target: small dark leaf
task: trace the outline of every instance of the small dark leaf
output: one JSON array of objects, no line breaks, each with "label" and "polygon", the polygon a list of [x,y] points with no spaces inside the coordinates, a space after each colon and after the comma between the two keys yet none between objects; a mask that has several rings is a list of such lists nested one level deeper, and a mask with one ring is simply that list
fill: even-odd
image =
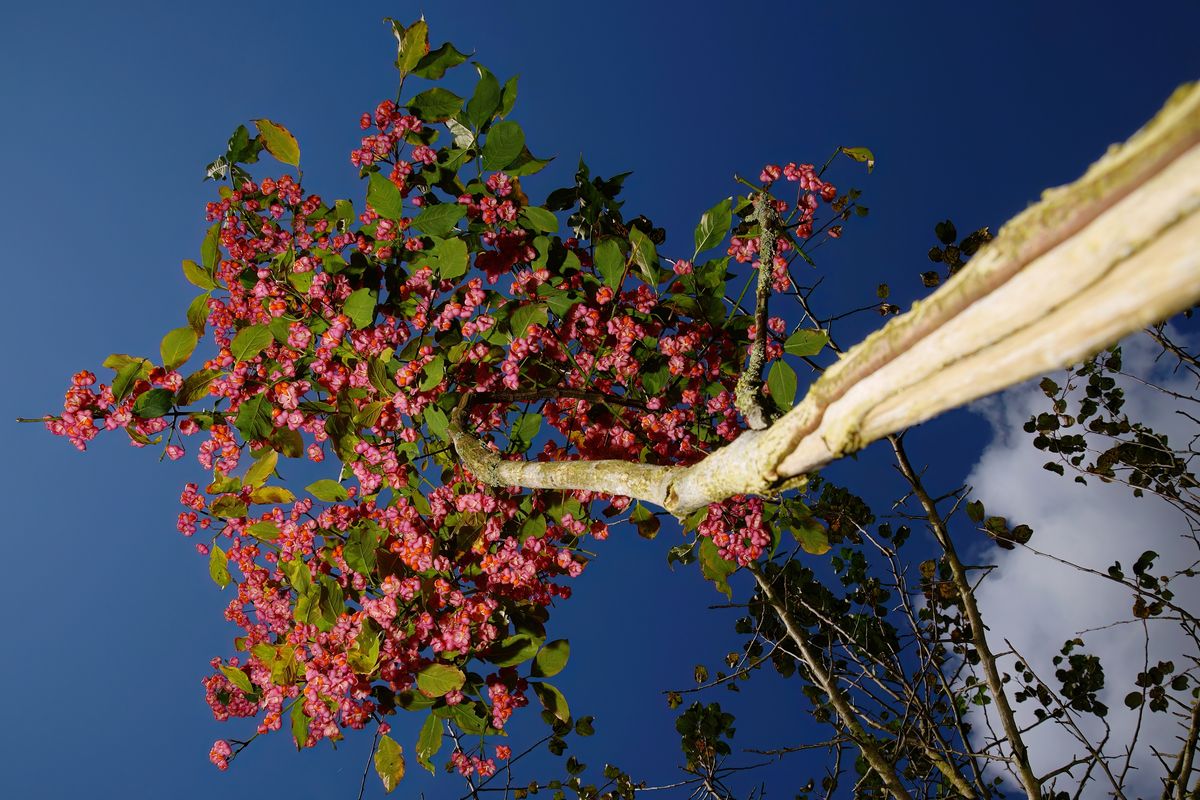
[{"label": "small dark leaf", "polygon": [[957,232],[952,220],[946,220],[935,224],[935,233],[937,237],[943,244],[948,246],[953,244],[957,238]]}]

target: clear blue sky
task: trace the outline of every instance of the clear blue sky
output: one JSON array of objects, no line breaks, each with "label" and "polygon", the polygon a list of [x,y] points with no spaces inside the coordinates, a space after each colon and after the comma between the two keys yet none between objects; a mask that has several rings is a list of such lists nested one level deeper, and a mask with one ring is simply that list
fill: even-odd
[{"label": "clear blue sky", "polygon": [[[700,213],[764,163],[820,160],[838,145],[869,145],[879,160],[870,178],[849,164],[834,176],[862,187],[872,214],[835,246],[818,250],[826,309],[866,304],[885,280],[902,306],[916,297],[934,222],[951,215],[962,231],[1003,222],[1049,186],[1073,179],[1112,142],[1124,139],[1154,112],[1177,84],[1200,77],[1200,3],[1175,1],[1144,9],[1116,2],[921,3],[461,2],[425,5],[434,44],[450,38],[502,77],[521,74],[517,114],[535,154],[558,156],[540,191],[568,178],[581,152],[601,175],[630,170],[626,208],[668,228],[667,245],[687,243]],[[0,322],[13,359],[0,398],[3,420],[55,410],[72,371],[97,365],[110,352],[155,353],[161,332],[181,324],[191,292],[179,270],[180,259],[197,256],[211,184],[201,184],[202,171],[236,125],[263,116],[285,123],[301,140],[308,184],[327,196],[359,196],[347,154],[358,136],[357,117],[394,91],[393,42],[380,18],[415,19],[422,7],[406,3],[47,3],[10,5],[0,32],[0,176],[0,233],[9,283]],[[366,736],[296,755],[284,733],[259,741],[222,775],[205,760],[211,741],[246,730],[213,722],[199,683],[210,657],[230,653],[230,631],[220,618],[225,599],[207,579],[205,563],[173,529],[180,485],[201,475],[193,459],[167,465],[112,438],[82,456],[37,426],[0,425],[6,573],[0,585],[8,635],[0,663],[0,684],[6,688],[0,794],[9,797],[263,797],[353,797],[370,743]],[[556,616],[556,631],[573,639],[572,664],[558,681],[577,712],[596,714],[599,734],[581,756],[597,766],[606,758],[653,782],[672,779],[681,754],[660,690],[688,686],[693,664],[715,666],[734,645],[731,613],[704,610],[721,599],[693,571],[667,572],[664,555],[676,532],[667,530],[653,543],[628,533],[611,538]],[[756,679],[757,690],[744,692],[739,741],[746,746],[799,743],[803,708],[794,685]],[[986,426],[960,413],[932,424],[911,438],[919,453],[942,449],[937,476],[946,487],[962,480],[985,442]],[[884,461],[869,454],[835,472],[843,480],[894,496]],[[434,784],[412,764],[403,796],[457,797],[457,780],[441,775]],[[879,320],[866,317],[838,331],[851,342]],[[396,734],[409,751],[416,730],[402,718]]]}]

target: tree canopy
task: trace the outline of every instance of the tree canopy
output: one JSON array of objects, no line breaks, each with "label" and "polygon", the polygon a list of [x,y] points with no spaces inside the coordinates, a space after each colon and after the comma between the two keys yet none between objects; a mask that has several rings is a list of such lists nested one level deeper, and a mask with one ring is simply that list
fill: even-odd
[{"label": "tree canopy", "polygon": [[[869,171],[875,156],[866,146],[840,147],[825,161],[766,164],[703,214],[682,254],[660,254],[666,232],[622,203],[624,175],[599,176],[581,158],[573,182],[533,203],[521,182],[544,167],[516,120],[517,79],[498,77],[450,43],[431,48],[425,22],[394,23],[400,90],[361,118],[362,143],[349,155],[363,182],[365,200],[327,200],[304,185],[301,145],[282,122],[259,118],[237,128],[205,173],[219,188],[206,213],[212,226],[183,274],[200,291],[154,357],[113,354],[110,379],[79,371],[49,429],[82,449],[102,431],[117,431],[176,460],[192,448],[213,479],[185,487],[177,528],[207,557],[212,581],[233,593],[225,616],[243,630],[204,684],[217,719],[250,719],[252,736],[215,742],[209,758],[222,770],[255,736],[284,729],[302,749],[368,726],[376,733],[375,768],[389,792],[404,777],[406,749],[392,736],[393,714],[415,712],[423,721],[407,752],[423,768],[448,763],[479,793],[514,756],[504,728],[521,707],[540,706],[552,752],[592,728],[551,680],[569,664],[570,643],[555,632],[550,615],[614,524],[628,522],[648,538],[675,515],[688,538],[670,551],[670,562],[697,565],[729,597],[729,575],[747,568],[758,585],[739,630],[751,636],[733,674],[771,664],[784,675],[803,674],[816,718],[834,725],[829,751],[855,759],[857,793],[984,797],[997,786],[963,707],[972,693],[997,707],[997,753],[1030,798],[1053,776],[1035,776],[964,564],[899,435],[906,426],[1027,377],[1088,358],[1123,335],[1189,307],[1200,293],[1194,252],[1200,92],[1183,89],[1137,138],[993,237],[985,228],[960,238],[949,221],[937,227],[947,284],[865,343],[844,353],[808,305],[812,294],[798,277],[816,243],[837,242],[866,211],[858,189],[839,188],[827,172],[836,159]],[[895,557],[910,531],[879,525],[858,499],[814,474],[820,466],[887,436],[940,551],[909,585]],[[727,797],[719,779],[733,720],[716,705],[691,704],[678,724],[689,769],[713,797]],[[1024,691],[1043,702],[1095,713],[1092,661],[1072,659],[1058,696],[1027,675]],[[615,767],[589,785],[571,761],[564,785],[582,796],[633,796],[638,783]],[[1150,616],[1178,611],[1147,557],[1130,580]],[[1185,504],[1194,483],[1184,460],[1163,469],[1152,488]],[[972,504],[966,513],[999,541],[1025,545],[1028,533]],[[281,480],[289,458],[338,466],[302,490]],[[803,560],[837,549],[832,592]],[[468,95],[435,85],[451,69],[475,69]],[[1185,789],[1193,767],[1186,744],[1171,773]],[[1099,471],[1123,464],[1146,472],[1139,454],[1122,450]],[[801,315],[769,313],[771,297],[797,302]],[[897,315],[882,286],[877,311]],[[803,370],[823,373],[801,393]],[[944,685],[918,699],[935,672]],[[868,678],[893,699],[861,688]]]}]

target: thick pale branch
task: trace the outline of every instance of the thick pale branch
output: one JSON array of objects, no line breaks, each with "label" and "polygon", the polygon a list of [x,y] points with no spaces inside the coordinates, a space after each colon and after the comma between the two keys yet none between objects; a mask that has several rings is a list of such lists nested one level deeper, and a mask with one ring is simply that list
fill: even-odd
[{"label": "thick pale branch", "polygon": [[879,438],[1029,378],[1077,362],[1131,333],[1200,301],[1200,85],[1179,88],[1158,115],[1123,146],[1113,148],[1076,183],[1047,191],[1042,200],[1009,222],[963,269],[939,290],[850,350],[814,383],[801,403],[766,429],[748,432],[690,468],[660,467],[612,461],[548,463],[502,462],[456,424],[453,443],[470,469],[488,483],[536,488],[585,489],[636,497],[681,515],[736,494],[772,493],[802,480],[804,475]]},{"label": "thick pale branch", "polygon": [[756,430],[767,428],[778,414],[774,413],[770,403],[763,394],[762,372],[766,363],[766,346],[768,339],[768,302],[770,297],[775,245],[778,225],[778,218],[772,205],[772,198],[765,192],[761,192],[754,197],[755,218],[759,226],[759,266],[757,278],[755,313],[755,324],[756,336],[752,346],[748,365],[739,378],[735,391],[736,404],[750,428]]}]

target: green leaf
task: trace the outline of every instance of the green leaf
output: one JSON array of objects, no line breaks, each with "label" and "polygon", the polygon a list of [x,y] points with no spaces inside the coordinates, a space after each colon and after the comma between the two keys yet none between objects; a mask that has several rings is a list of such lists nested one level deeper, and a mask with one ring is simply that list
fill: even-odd
[{"label": "green leaf", "polygon": [[160,344],[160,352],[163,366],[167,369],[173,370],[184,363],[191,355],[198,343],[198,334],[192,327],[184,327],[172,330],[165,335]]},{"label": "green leaf", "polygon": [[273,340],[273,335],[267,325],[251,325],[240,330],[231,342],[230,349],[233,358],[237,361],[247,361],[255,357],[269,346]]},{"label": "green leaf", "polygon": [[300,557],[279,562],[280,569],[288,579],[289,583],[298,595],[308,594],[312,586],[312,579],[311,572],[307,564]]},{"label": "green leaf", "polygon": [[227,519],[244,517],[247,513],[248,509],[246,503],[241,500],[236,494],[227,494],[216,499],[210,506],[210,512],[214,516]]},{"label": "green leaf", "polygon": [[254,489],[251,495],[251,502],[257,504],[280,504],[295,502],[295,496],[290,490],[283,487],[275,486],[263,486]]},{"label": "green leaf", "polygon": [[633,510],[631,513],[630,520],[638,530],[639,535],[644,538],[652,540],[657,536],[661,525],[659,518],[652,512],[640,503],[635,503]]},{"label": "green leaf", "polygon": [[115,399],[118,403],[126,397],[141,376],[143,366],[140,361],[129,361],[117,368],[117,373],[112,383],[112,391]]},{"label": "green leaf", "polygon": [[379,538],[380,530],[376,527],[369,525],[359,525],[352,529],[343,548],[343,556],[348,566],[356,572],[365,575],[369,575],[374,571],[376,564],[376,551],[379,545]]},{"label": "green leaf", "polygon": [[467,210],[465,206],[455,203],[443,203],[441,204],[425,206],[413,221],[413,226],[426,234],[433,236],[446,236],[465,215]]},{"label": "green leaf", "polygon": [[523,413],[514,423],[509,432],[509,439],[527,448],[533,441],[540,429],[543,419],[542,414],[532,413]]},{"label": "green leaf", "polygon": [[232,164],[243,163],[248,164],[257,162],[259,154],[263,148],[262,142],[256,139],[251,139],[247,128],[243,125],[239,125],[227,142],[227,160]]},{"label": "green leaf", "polygon": [[289,458],[299,458],[304,455],[304,447],[303,440],[298,431],[285,428],[276,428],[271,435],[272,446],[281,454]]},{"label": "green leaf", "polygon": [[549,683],[539,682],[532,682],[531,685],[543,707],[558,719],[565,722],[571,717],[566,699],[558,689]]},{"label": "green leaf", "polygon": [[340,585],[331,577],[327,575],[320,576],[321,588],[318,605],[320,613],[320,620],[317,624],[319,629],[326,632],[334,627],[338,622],[345,607],[344,593]]},{"label": "green leaf", "polygon": [[133,405],[133,414],[143,419],[153,419],[165,416],[173,408],[174,393],[168,389],[156,388],[147,391],[138,396]]},{"label": "green leaf", "polygon": [[525,135],[518,123],[510,121],[503,121],[494,125],[487,135],[482,152],[482,164],[485,169],[494,170],[502,170],[515,160],[525,148]]},{"label": "green leaf", "polygon": [[420,670],[417,674],[417,686],[422,693],[430,697],[441,697],[451,692],[461,689],[465,682],[466,677],[462,671],[455,667],[442,663],[433,663]]},{"label": "green leaf", "polygon": [[154,365],[147,359],[139,357],[134,357],[126,354],[112,353],[102,361],[102,366],[118,371],[129,365],[134,364],[140,366],[144,371],[143,377],[148,376]]},{"label": "green leaf", "polygon": [[865,147],[840,147],[840,152],[854,160],[866,164],[868,171],[868,175],[872,171],[875,164],[875,158],[873,152],[869,149]]},{"label": "green leaf", "polygon": [[551,212],[546,209],[535,206],[529,206],[521,210],[520,217],[528,228],[541,233],[555,233],[558,229],[559,223],[557,217]]},{"label": "green leaf", "polygon": [[789,336],[784,345],[784,350],[787,354],[798,357],[808,357],[817,355],[825,347],[829,340],[828,332],[818,329],[801,329]]},{"label": "green leaf", "polygon": [[261,486],[271,475],[277,466],[278,454],[273,450],[267,449],[254,461],[248,469],[243,479],[243,485],[250,486]]},{"label": "green leaf", "polygon": [[227,492],[238,492],[242,487],[242,482],[240,476],[230,475],[226,475],[218,469],[214,471],[214,479],[206,488],[206,493],[211,494],[215,494]]},{"label": "green leaf", "polygon": [[429,52],[421,58],[412,71],[412,75],[431,80],[440,80],[447,70],[463,63],[467,60],[467,55],[462,53],[450,42],[445,42],[437,49]]},{"label": "green leaf", "polygon": [[232,684],[245,693],[253,693],[254,687],[246,673],[237,667],[222,664],[218,667],[222,673]]},{"label": "green leaf", "polygon": [[671,377],[668,364],[664,363],[660,363],[656,369],[644,369],[641,374],[642,385],[644,390],[652,395],[657,395],[663,390]]},{"label": "green leaf", "polygon": [[941,243],[948,246],[954,244],[958,237],[955,225],[948,219],[940,222],[935,225],[935,234]]},{"label": "green leaf", "polygon": [[272,406],[264,393],[260,393],[242,403],[239,407],[235,420],[235,426],[246,440],[265,439],[269,437],[274,427],[272,423]]},{"label": "green leaf", "polygon": [[207,230],[206,234],[201,246],[202,266],[211,273],[215,270],[219,257],[219,244],[220,226],[217,222]]},{"label": "green leaf", "polygon": [[615,290],[620,287],[625,273],[626,262],[616,239],[608,238],[602,240],[596,245],[594,258],[596,266],[607,286]]},{"label": "green leaf", "polygon": [[732,598],[732,590],[728,583],[728,578],[737,568],[736,562],[727,561],[720,556],[717,547],[708,536],[699,538],[699,560],[702,572],[706,578],[713,582],[718,591],[722,592],[727,598]]},{"label": "green leaf", "polygon": [[812,555],[823,555],[831,549],[827,530],[812,516],[799,520],[793,529],[793,536],[804,551]]},{"label": "green leaf", "polygon": [[441,383],[444,376],[445,368],[445,357],[439,354],[423,367],[424,376],[419,385],[420,391],[429,391],[437,387]]},{"label": "green leaf", "polygon": [[[300,273],[290,272],[287,277],[288,282],[298,291],[302,294],[308,294],[313,282],[315,272],[306,272]],[[342,261],[341,257],[336,255],[329,255],[322,260],[327,262]]]},{"label": "green leaf", "polygon": [[534,677],[551,677],[562,671],[568,661],[570,653],[570,646],[568,640],[562,639],[546,643],[535,658],[531,673]]},{"label": "green leaf", "polygon": [[732,198],[730,197],[717,204],[702,215],[701,219],[694,232],[695,250],[693,258],[700,253],[716,246],[722,241],[732,224]]},{"label": "green leaf", "polygon": [[531,324],[536,323],[545,326],[548,322],[548,313],[545,305],[538,303],[531,303],[526,305],[518,306],[511,312],[510,321],[510,329],[514,340],[523,336]]},{"label": "green leaf", "polygon": [[452,92],[440,87],[436,87],[419,94],[409,101],[408,108],[412,114],[425,122],[439,122],[447,120],[462,108],[462,98]]},{"label": "green leaf", "polygon": [[247,528],[247,532],[254,538],[264,541],[273,541],[277,539],[281,532],[277,524],[271,521],[263,521],[252,524]]},{"label": "green leaf", "polygon": [[303,701],[293,703],[290,715],[290,729],[298,750],[302,749],[308,740],[310,719],[303,709]]},{"label": "green leaf", "polygon": [[366,198],[368,203],[382,218],[395,220],[403,217],[403,198],[399,188],[389,179],[378,171],[370,174],[368,181],[368,188]]},{"label": "green leaf", "polygon": [[498,112],[498,116],[505,117],[510,113],[515,104],[517,95],[518,81],[518,76],[513,76],[506,81],[502,89],[501,104]]},{"label": "green leaf", "polygon": [[545,517],[538,514],[534,514],[529,516],[522,524],[519,533],[519,541],[523,544],[529,537],[541,538],[545,533],[547,529],[547,522]]},{"label": "green leaf", "polygon": [[629,240],[631,247],[631,261],[640,267],[646,283],[653,287],[657,285],[658,258],[655,245],[642,231],[632,227],[629,231]]},{"label": "green leaf", "polygon": [[444,440],[448,439],[448,428],[449,420],[445,413],[439,408],[435,406],[428,406],[423,413],[423,418],[430,433],[437,438]]},{"label": "green leaf", "polygon": [[442,745],[444,730],[440,720],[432,714],[428,714],[418,734],[416,749],[418,763],[432,774],[436,773],[430,759],[440,751]]},{"label": "green leaf", "polygon": [[357,329],[362,329],[374,322],[377,296],[377,291],[369,288],[360,288],[351,293],[344,304],[343,311],[350,319]]},{"label": "green leaf", "polygon": [[540,641],[529,634],[518,633],[503,640],[497,644],[492,646],[488,653],[488,660],[500,667],[508,667],[523,663],[533,657],[538,651]]},{"label": "green leaf", "polygon": [[180,388],[176,393],[176,403],[180,406],[186,406],[196,402],[208,395],[209,386],[220,373],[216,370],[202,369],[185,377]]},{"label": "green leaf", "polygon": [[311,484],[306,487],[306,491],[318,499],[327,502],[338,502],[348,500],[348,494],[345,488],[339,482],[329,479],[321,479]]},{"label": "green leaf", "polygon": [[286,345],[290,334],[290,321],[284,317],[275,317],[267,325],[275,341],[280,344]]},{"label": "green leaf", "polygon": [[477,69],[481,76],[472,97],[467,103],[466,112],[469,120],[475,128],[480,129],[488,123],[499,108],[501,99],[501,87],[495,76],[484,67],[477,65]]},{"label": "green leaf", "polygon": [[540,159],[534,156],[526,147],[522,152],[520,156],[504,170],[511,177],[519,177],[534,174],[540,171],[551,162],[554,158]]},{"label": "green leaf", "polygon": [[208,304],[210,298],[210,294],[204,293],[193,299],[186,312],[186,318],[191,328],[200,336],[204,334],[210,311]]},{"label": "green leaf", "polygon": [[[498,731],[489,724],[490,715],[481,702],[465,702],[448,708],[450,718],[465,732],[472,735],[498,734]],[[438,713],[436,708],[434,713]]]},{"label": "green leaf", "polygon": [[348,663],[357,674],[368,675],[373,673],[378,663],[380,648],[380,638],[372,629],[370,625],[364,624],[361,628],[354,647],[348,654]]},{"label": "green leaf", "polygon": [[469,258],[466,242],[458,238],[450,238],[442,241],[433,249],[437,259],[435,266],[437,274],[443,278],[451,280],[460,277],[466,273],[469,265]]},{"label": "green leaf", "polygon": [[209,271],[202,267],[192,260],[186,259],[182,261],[182,268],[186,279],[194,285],[202,289],[208,290],[212,290],[217,288],[215,281]]},{"label": "green leaf", "polygon": [[218,545],[211,545],[209,561],[209,574],[213,581],[222,589],[226,588],[232,580],[228,567],[228,560],[224,551]]},{"label": "green leaf", "polygon": [[402,78],[416,67],[428,52],[428,27],[424,19],[420,19],[406,29],[401,28],[397,31],[398,25],[392,20],[393,29],[398,41],[398,48],[396,64]]},{"label": "green leaf", "polygon": [[797,386],[797,377],[795,372],[789,365],[782,361],[777,361],[772,366],[768,374],[767,384],[772,398],[780,408],[784,410],[791,408],[794,403]]},{"label": "green leaf", "polygon": [[293,166],[299,166],[300,150],[297,139],[284,127],[267,119],[258,119],[253,121],[263,141],[266,150],[280,162]]}]

